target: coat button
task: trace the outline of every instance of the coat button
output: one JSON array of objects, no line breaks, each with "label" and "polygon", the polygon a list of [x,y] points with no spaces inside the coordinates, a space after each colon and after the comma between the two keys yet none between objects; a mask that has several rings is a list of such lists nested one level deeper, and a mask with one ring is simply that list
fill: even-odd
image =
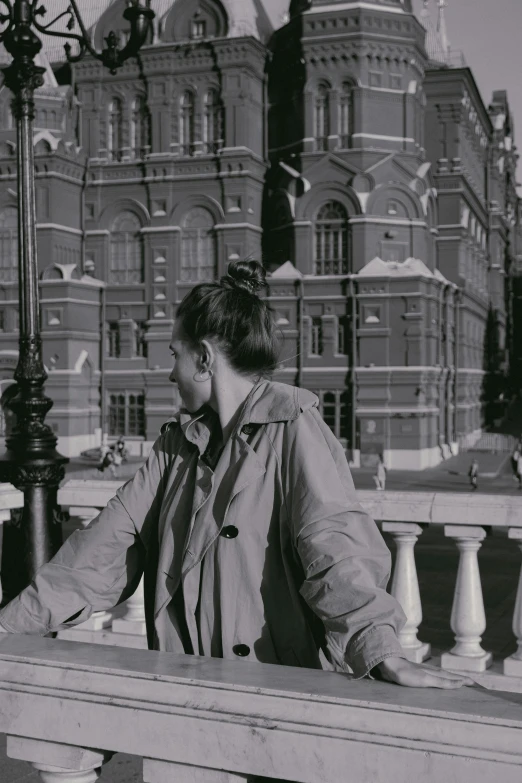
[{"label": "coat button", "polygon": [[249,435],[253,434],[256,428],[254,424],[245,424],[242,428],[242,433],[246,435]]},{"label": "coat button", "polygon": [[229,525],[224,527],[221,531],[220,535],[228,539],[232,539],[238,536],[238,528],[233,525]]},{"label": "coat button", "polygon": [[236,644],[232,649],[235,655],[236,655],[240,657],[245,657],[249,655],[250,653],[250,649],[248,645],[242,644]]}]

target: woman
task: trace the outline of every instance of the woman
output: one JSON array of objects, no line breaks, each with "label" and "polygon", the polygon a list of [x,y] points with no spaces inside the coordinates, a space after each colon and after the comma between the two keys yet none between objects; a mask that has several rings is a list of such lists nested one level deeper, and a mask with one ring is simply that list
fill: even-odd
[{"label": "woman", "polygon": [[232,263],[221,282],[197,285],[185,298],[178,309],[171,345],[173,368],[170,380],[177,384],[184,408],[164,425],[147,461],[87,528],[73,533],[53,559],[38,572],[33,583],[0,612],[0,623],[7,632],[42,633],[85,621],[92,612],[113,607],[133,593],[144,571],[146,613],[149,647],[166,651],[352,672],[358,678],[369,674],[405,685],[451,688],[470,683],[468,679],[407,661],[396,635],[406,620],[398,604],[385,590],[391,558],[376,526],[358,504],[343,449],[320,417],[317,397],[308,391],[264,380],[278,365],[278,342],[269,307],[256,295],[265,284],[263,267],[253,261]]}]

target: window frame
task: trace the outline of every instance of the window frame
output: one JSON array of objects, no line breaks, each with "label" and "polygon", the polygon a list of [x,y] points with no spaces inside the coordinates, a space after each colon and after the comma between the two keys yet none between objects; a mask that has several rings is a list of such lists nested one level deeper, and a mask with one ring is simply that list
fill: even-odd
[{"label": "window frame", "polygon": [[[0,214],[0,282],[18,282],[18,209],[13,206],[9,205],[4,208]],[[8,254],[4,255],[4,244],[9,246]],[[3,263],[5,259],[9,263]],[[15,221],[10,220],[11,216]],[[14,222],[14,225],[10,224]]]},{"label": "window frame", "polygon": [[[130,210],[123,210],[112,221],[109,240],[109,250],[108,281],[109,285],[127,285],[144,284],[145,280],[144,247],[142,232],[142,223],[139,217]],[[136,230],[132,232],[118,227],[119,221],[123,224],[124,220],[134,221]],[[125,266],[121,267],[121,260],[125,260]],[[134,265],[129,263],[134,260]]]},{"label": "window frame", "polygon": [[[145,440],[146,434],[146,423],[145,394],[143,390],[119,390],[107,390],[107,400],[106,429],[109,436],[114,437],[140,438]],[[119,398],[114,403],[111,398]]]},{"label": "window frame", "polygon": [[[342,203],[334,199],[330,199],[322,204],[317,211],[313,226],[314,236],[313,248],[314,262],[314,274],[318,276],[343,276],[349,274],[351,265],[349,219],[348,212]],[[329,209],[339,209],[339,217],[321,217]],[[335,254],[335,247],[341,250]],[[328,254],[327,249],[331,250]]]}]

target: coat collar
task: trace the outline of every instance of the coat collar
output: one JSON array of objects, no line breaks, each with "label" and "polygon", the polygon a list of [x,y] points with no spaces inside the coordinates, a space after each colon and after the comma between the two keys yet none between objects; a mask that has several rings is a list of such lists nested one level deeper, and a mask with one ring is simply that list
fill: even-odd
[{"label": "coat collar", "polygon": [[[318,397],[308,390],[282,383],[262,380],[256,384],[246,400],[236,431],[236,435],[240,432],[242,427],[248,424],[264,424],[296,420],[302,412],[318,405]],[[193,415],[183,408],[173,417],[166,422],[162,430],[171,422],[179,424],[186,439],[196,445],[202,454],[205,451],[213,428],[216,422],[217,414],[207,406]]]}]

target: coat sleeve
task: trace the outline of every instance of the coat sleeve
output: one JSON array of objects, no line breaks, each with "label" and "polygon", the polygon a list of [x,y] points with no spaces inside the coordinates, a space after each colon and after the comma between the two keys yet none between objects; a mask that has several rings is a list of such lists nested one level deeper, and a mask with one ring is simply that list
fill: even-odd
[{"label": "coat sleeve", "polygon": [[111,608],[132,595],[143,573],[147,542],[159,514],[169,457],[165,449],[165,441],[173,435],[168,432],[156,441],[146,462],[109,502],[105,508],[85,529],[75,531],[65,542],[53,559],[39,570],[30,585],[0,611],[0,624],[10,633],[43,634],[66,625],[71,626],[85,621],[93,612]]},{"label": "coat sleeve", "polygon": [[368,674],[371,669],[387,657],[405,656],[397,636],[406,619],[400,605],[386,590],[391,564],[390,553],[374,521],[359,505],[344,451],[320,416],[317,407],[307,409],[295,420],[285,424],[285,444],[282,468],[283,488],[293,541],[304,570],[304,580],[300,589],[302,597],[324,625],[328,654],[335,665],[359,678]]}]

